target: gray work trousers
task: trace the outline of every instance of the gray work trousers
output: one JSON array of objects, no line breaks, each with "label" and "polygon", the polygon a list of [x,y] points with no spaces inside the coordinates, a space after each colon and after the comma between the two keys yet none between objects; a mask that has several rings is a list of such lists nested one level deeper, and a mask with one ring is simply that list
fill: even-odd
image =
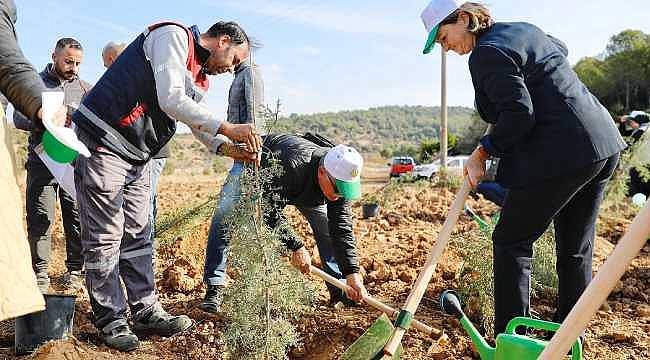
[{"label": "gray work trousers", "polygon": [[[152,265],[152,244],[150,236],[149,210],[150,196],[150,173],[149,164],[141,165],[131,165],[109,150],[102,147],[90,146],[91,158],[78,157],[75,167],[75,180],[81,227],[81,240],[86,270],[86,285],[90,298],[95,320],[95,326],[106,333],[119,326],[127,324],[126,319],[127,302],[120,283],[120,276],[125,285],[130,309],[134,320],[148,316],[157,304],[158,300],[155,289],[154,276]],[[80,137],[85,144],[93,144],[81,132]]]}]

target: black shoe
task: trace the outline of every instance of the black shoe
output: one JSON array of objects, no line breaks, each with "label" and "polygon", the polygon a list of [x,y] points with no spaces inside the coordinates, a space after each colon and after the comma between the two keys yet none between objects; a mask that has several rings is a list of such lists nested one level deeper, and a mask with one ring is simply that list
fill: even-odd
[{"label": "black shoe", "polygon": [[134,321],[134,325],[133,328],[135,332],[147,334],[152,334],[167,337],[186,330],[192,326],[192,320],[186,315],[174,316],[160,308],[156,308],[150,315],[145,318]]},{"label": "black shoe", "polygon": [[135,350],[139,347],[139,342],[138,338],[130,329],[127,325],[123,325],[118,327],[114,329],[109,333],[102,333],[103,340],[107,346],[112,348],[123,352],[127,352]]},{"label": "black shoe", "polygon": [[198,305],[199,309],[211,313],[220,313],[220,308],[223,302],[224,294],[224,285],[208,285],[205,297],[203,301]]}]

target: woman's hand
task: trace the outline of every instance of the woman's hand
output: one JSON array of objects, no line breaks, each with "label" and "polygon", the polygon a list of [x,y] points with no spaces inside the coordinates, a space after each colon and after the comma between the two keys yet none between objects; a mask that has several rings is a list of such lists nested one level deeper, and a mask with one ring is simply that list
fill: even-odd
[{"label": "woman's hand", "polygon": [[486,166],[485,161],[489,159],[490,155],[487,153],[483,147],[479,146],[471,155],[465,165],[464,170],[464,175],[468,177],[471,187],[475,188],[485,175],[486,170]]}]

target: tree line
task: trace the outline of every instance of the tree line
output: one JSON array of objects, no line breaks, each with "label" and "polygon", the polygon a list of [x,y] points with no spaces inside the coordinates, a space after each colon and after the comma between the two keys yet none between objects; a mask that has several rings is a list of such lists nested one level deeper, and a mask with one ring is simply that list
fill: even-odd
[{"label": "tree line", "polygon": [[638,30],[625,30],[611,37],[604,52],[597,56],[583,58],[575,65],[574,69],[580,78],[590,90],[614,116],[628,113],[633,110],[645,110],[650,108],[650,35]]}]

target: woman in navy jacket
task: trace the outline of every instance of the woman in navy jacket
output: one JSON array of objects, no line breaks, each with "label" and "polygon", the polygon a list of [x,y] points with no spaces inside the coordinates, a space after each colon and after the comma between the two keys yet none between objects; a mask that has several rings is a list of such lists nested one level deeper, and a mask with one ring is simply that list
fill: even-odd
[{"label": "woman in navy jacket", "polygon": [[530,279],[533,243],[542,235],[550,223],[554,223],[559,283],[557,309],[554,320],[561,323],[591,280],[593,243],[595,235],[595,224],[604,189],[618,162],[619,153],[625,146],[610,115],[579,79],[568,62],[566,45],[529,23],[494,23],[487,8],[477,3],[458,4],[455,0],[434,0],[423,14],[423,20],[430,34],[425,53],[437,42],[447,51],[452,50],[461,55],[470,53],[469,66],[475,92],[475,105],[483,120],[494,125],[493,131],[484,137],[467,162],[465,173],[474,187],[485,174],[485,161],[491,157],[501,158],[496,181],[509,189],[499,221],[493,233],[494,257],[495,334],[503,332],[508,321],[516,316],[529,316]]}]

